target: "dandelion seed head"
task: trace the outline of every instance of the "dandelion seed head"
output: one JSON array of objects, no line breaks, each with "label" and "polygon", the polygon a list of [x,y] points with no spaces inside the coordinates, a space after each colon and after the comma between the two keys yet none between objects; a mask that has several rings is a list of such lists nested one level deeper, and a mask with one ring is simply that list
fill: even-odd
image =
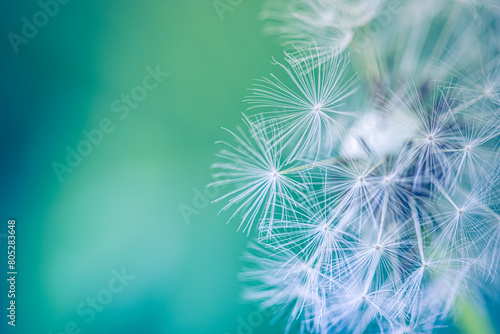
[{"label": "dandelion seed head", "polygon": [[[500,16],[489,9],[500,8],[494,1],[458,0],[418,3],[401,2],[399,10],[384,16],[384,24],[378,23],[380,30],[364,36],[371,29],[382,9],[391,9],[389,1],[357,0],[268,0],[262,15],[271,32],[281,37],[288,48],[284,62],[273,61],[279,71],[257,82],[248,98],[250,116],[245,118],[249,134],[232,133],[235,141],[218,155],[224,161],[215,165],[218,185],[234,186],[221,200],[228,201],[222,211],[234,211],[231,219],[240,221],[245,231],[256,230],[258,242],[245,256],[248,263],[241,275],[249,284],[244,297],[274,311],[276,321],[283,320],[285,333],[431,333],[454,317],[461,301],[483,294],[497,276],[500,253],[500,65],[498,28],[485,19]],[[354,85],[355,72],[362,85]],[[491,38],[476,40],[483,33]]]}]

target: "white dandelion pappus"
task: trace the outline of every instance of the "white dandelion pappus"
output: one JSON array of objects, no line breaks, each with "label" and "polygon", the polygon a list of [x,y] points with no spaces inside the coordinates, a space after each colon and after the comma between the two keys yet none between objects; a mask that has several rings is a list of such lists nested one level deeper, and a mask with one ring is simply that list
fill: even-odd
[{"label": "white dandelion pappus", "polygon": [[[483,104],[490,102],[493,108],[497,108],[500,107],[500,55],[493,58],[489,57],[474,66],[470,65],[465,67],[461,72],[455,71],[453,74],[457,76],[459,80],[456,84],[452,86],[455,91],[467,105],[472,105],[480,102]],[[484,51],[489,54],[498,54],[498,49]]]},{"label": "white dandelion pappus", "polygon": [[470,50],[460,55],[448,52],[448,61],[439,64],[440,69],[452,80],[443,83],[443,85],[448,85],[452,93],[453,98],[459,101],[458,106],[459,111],[465,110],[472,106],[478,111],[482,111],[476,116],[481,117],[491,118],[497,111],[500,106],[500,45],[498,42],[498,32],[491,32],[484,28],[475,28],[474,35],[485,35],[486,45],[480,43],[476,45]]},{"label": "white dandelion pappus", "polygon": [[[243,232],[249,234],[254,223],[262,216],[271,218],[271,222],[276,213],[275,209],[278,204],[293,206],[292,193],[301,193],[307,187],[291,178],[289,174],[285,175],[280,173],[285,167],[279,148],[275,146],[271,147],[266,134],[259,129],[256,124],[247,119],[246,122],[253,136],[247,137],[241,130],[239,135],[227,130],[235,139],[236,145],[225,143],[229,149],[220,151],[218,157],[226,161],[213,164],[212,168],[220,171],[214,174],[214,179],[220,179],[214,182],[210,186],[234,185],[236,188],[213,202],[217,202],[228,199],[228,203],[222,208],[221,212],[235,206],[236,208],[229,221],[241,212],[242,217],[239,229],[244,226]],[[268,223],[271,227],[273,223]]]},{"label": "white dandelion pappus", "polygon": [[498,138],[500,135],[499,119],[494,117],[487,120],[474,116],[482,113],[477,108],[469,107],[453,118],[456,135],[452,138],[452,142],[449,151],[450,157],[451,171],[455,176],[454,184],[468,182],[473,184],[493,175],[498,168],[500,163],[500,158],[498,148]]},{"label": "white dandelion pappus", "polygon": [[328,164],[317,163],[318,167],[323,170],[327,178],[327,181],[323,190],[326,193],[329,204],[335,206],[335,211],[338,214],[342,213],[348,216],[356,216],[358,220],[360,229],[366,221],[365,216],[376,226],[378,222],[375,216],[375,211],[371,204],[371,199],[376,191],[376,187],[373,183],[374,175],[377,169],[382,163],[382,161],[376,161],[373,156],[368,153],[365,158],[353,158],[340,159],[338,163]]},{"label": "white dandelion pappus", "polygon": [[[289,67],[275,61],[286,73],[291,84],[287,84],[271,73],[272,79],[264,78],[257,83],[252,90],[253,94],[245,100],[252,105],[249,109],[258,108],[264,110],[258,115],[259,125],[267,133],[275,132],[276,128],[281,129],[269,139],[273,146],[279,145],[291,151],[286,161],[304,157],[315,159],[325,150],[330,150],[332,145],[339,136],[345,126],[335,116],[353,116],[353,112],[345,110],[345,100],[355,92],[354,83],[354,75],[347,77],[348,60],[342,56],[319,56],[325,59],[314,66],[308,62],[302,61],[291,54],[286,54],[285,58]],[[317,53],[317,49],[313,47],[309,51],[303,50],[297,50],[298,54]]]},{"label": "white dandelion pappus", "polygon": [[465,11],[475,19],[479,19],[484,15],[484,11],[489,12],[493,12],[500,13],[500,4],[495,0],[447,0],[442,2],[444,5],[442,10],[449,8],[448,10],[454,12]]},{"label": "white dandelion pappus", "polygon": [[434,218],[437,223],[437,227],[440,231],[437,240],[442,248],[452,249],[457,253],[460,258],[475,259],[479,257],[486,246],[487,242],[486,226],[485,195],[491,187],[488,183],[479,183],[472,186],[470,191],[459,188],[455,189],[454,193],[448,193],[440,184],[435,184],[436,188],[440,193],[439,197],[435,202],[436,213],[434,214]]},{"label": "white dandelion pappus", "polygon": [[332,22],[335,15],[330,7],[322,3],[319,0],[297,1],[274,0],[266,2],[266,7],[261,14],[261,18],[270,21],[265,28],[267,33],[273,35],[278,35],[283,41],[283,45],[287,47],[296,47],[306,49],[313,40],[318,42],[320,54],[328,55],[331,50],[335,50],[339,53],[346,49],[352,41],[354,34],[351,29],[345,28],[340,29],[332,26]]},{"label": "white dandelion pappus", "polygon": [[396,155],[400,152],[404,145],[411,138],[412,134],[405,127],[401,126],[401,115],[391,115],[374,108],[363,113],[349,129],[345,137],[342,141],[342,146],[340,150],[344,156],[347,156],[352,158],[365,156],[367,148],[372,153],[380,159],[389,155]]},{"label": "white dandelion pappus", "polygon": [[378,328],[380,323],[384,323],[384,328],[392,328],[393,326],[390,313],[388,313],[386,301],[391,298],[392,292],[390,288],[383,288],[379,290],[373,289],[366,290],[365,282],[353,275],[351,279],[345,282],[340,289],[328,295],[326,313],[321,315],[328,322],[321,333],[363,333],[369,329]]},{"label": "white dandelion pappus", "polygon": [[[319,55],[328,54],[334,49],[337,53],[343,52],[352,42],[357,29],[367,24],[376,17],[380,10],[383,0],[357,0],[353,1],[345,0],[294,0],[290,1],[278,0],[270,0],[265,3],[265,7],[260,16],[268,22],[266,30],[269,34],[277,35],[282,39],[285,46],[295,46],[301,48],[307,48],[313,40],[318,44]],[[306,59],[311,59],[313,55],[306,55]]]},{"label": "white dandelion pappus", "polygon": [[322,313],[325,306],[324,292],[321,284],[310,279],[312,277],[319,277],[318,271],[306,263],[296,258],[294,254],[285,248],[277,252],[251,243],[250,251],[245,253],[245,261],[249,264],[240,275],[242,280],[251,283],[246,289],[244,295],[246,299],[258,302],[264,309],[272,308],[275,312],[275,320],[286,319],[285,333],[289,333],[294,325],[298,325],[300,333],[310,333],[313,325],[300,319],[309,319],[317,314]]},{"label": "white dandelion pappus", "polygon": [[356,277],[362,278],[363,293],[386,290],[393,291],[397,291],[397,284],[405,274],[404,264],[408,264],[413,258],[409,256],[405,258],[405,254],[401,254],[400,250],[410,244],[409,237],[405,224],[395,224],[392,222],[382,222],[376,230],[373,226],[367,224],[359,236],[356,236],[347,242],[345,252],[348,254],[346,259],[345,276],[352,280]]},{"label": "white dandelion pappus", "polygon": [[386,0],[317,0],[327,6],[331,6],[335,15],[335,19],[332,23],[335,27],[342,28],[348,28],[352,29],[362,27],[366,25],[377,16],[385,1]]},{"label": "white dandelion pappus", "polygon": [[453,123],[451,122],[452,110],[451,102],[446,95],[442,95],[442,90],[437,86],[434,92],[433,102],[431,106],[425,106],[414,85],[410,84],[399,93],[393,94],[393,96],[387,103],[385,107],[388,114],[403,113],[402,122],[400,126],[407,129],[409,133],[413,134],[411,138],[411,147],[406,153],[406,159],[410,162],[415,163],[414,182],[414,186],[415,190],[421,188],[423,183],[433,181],[437,181],[447,185],[450,178],[450,169],[449,152],[456,130]]},{"label": "white dandelion pappus", "polygon": [[[289,261],[295,261],[298,259],[312,268],[318,268],[317,274],[320,275],[320,270],[324,279],[327,275],[329,284],[333,284],[340,278],[332,276],[341,274],[343,265],[346,235],[351,234],[348,231],[350,217],[340,216],[324,201],[319,200],[313,192],[306,195],[306,201],[301,204],[293,213],[287,216],[295,219],[284,220],[273,224],[273,230],[269,233],[270,237],[265,240],[265,244],[278,250],[283,249],[291,250],[295,255]],[[311,275],[310,279],[317,281],[320,277],[315,277]]]},{"label": "white dandelion pappus", "polygon": [[485,191],[481,198],[482,201],[474,203],[484,212],[483,217],[485,228],[482,232],[482,249],[481,254],[477,257],[483,262],[478,264],[489,279],[494,280],[500,261],[500,179],[500,167],[496,172],[491,174],[484,183],[488,185],[489,191]]},{"label": "white dandelion pappus", "polygon": [[[406,174],[408,167],[405,161],[401,161],[402,155],[400,155],[396,158],[388,157],[377,171],[372,180],[375,187],[370,198],[371,206],[375,212],[375,217],[380,220],[387,219],[394,222],[405,222],[411,215],[410,208],[404,204],[415,200],[412,191],[413,181],[413,177]],[[429,194],[423,193],[421,195],[425,197]],[[424,204],[421,200],[419,205],[424,206]]]},{"label": "white dandelion pappus", "polygon": [[411,319],[408,321],[403,318],[395,325],[396,326],[387,333],[392,334],[422,334],[431,333],[435,329],[439,326],[435,326],[432,319],[430,324],[419,319]]},{"label": "white dandelion pappus", "polygon": [[[442,281],[453,282],[455,278],[460,276],[462,268],[464,267],[463,261],[457,260],[443,248],[437,248],[434,244],[424,245],[422,255],[416,254],[412,262],[413,268],[409,270],[408,274],[404,276],[398,284],[398,288],[395,292],[391,305],[396,317],[403,316],[409,316],[413,318],[426,317],[425,309],[430,305],[424,301],[429,297],[426,290],[433,287],[439,279],[444,278]],[[433,315],[437,321],[437,317],[447,318],[448,314],[442,313],[443,308],[443,300],[454,300],[456,296],[452,294],[448,295],[444,294],[440,297],[435,299],[435,311],[439,310],[441,313],[435,312]]]}]

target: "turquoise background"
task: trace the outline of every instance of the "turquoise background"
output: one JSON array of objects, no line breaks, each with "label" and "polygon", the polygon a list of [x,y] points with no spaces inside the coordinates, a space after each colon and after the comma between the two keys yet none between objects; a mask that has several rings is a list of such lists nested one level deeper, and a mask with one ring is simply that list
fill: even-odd
[{"label": "turquoise background", "polygon": [[[61,333],[69,322],[75,321],[83,333],[246,333],[281,333],[279,327],[258,324],[245,331],[240,323],[261,320],[254,306],[246,304],[240,298],[242,286],[236,278],[248,238],[236,232],[237,223],[226,225],[224,217],[217,217],[217,206],[209,205],[197,195],[210,180],[210,166],[218,149],[214,142],[226,136],[220,127],[234,128],[241,124],[241,113],[247,108],[242,101],[254,79],[272,72],[271,57],[282,53],[275,39],[264,37],[258,15],[263,1],[245,0],[220,19],[211,1],[118,1],[74,0],[59,7],[59,12],[15,53],[7,37],[10,32],[20,34],[24,16],[30,19],[41,9],[36,0],[2,2],[0,11],[1,85],[2,103],[0,125],[1,147],[0,232],[6,234],[8,218],[17,220],[17,327],[7,329],[5,315],[1,314],[0,333]],[[53,162],[65,163],[68,145],[74,149],[85,138],[81,131],[97,129],[102,119],[110,119],[114,127],[81,163],[60,181],[53,169]],[[112,102],[142,83],[148,65],[154,68],[158,64],[170,75],[122,121],[111,107]],[[135,278],[88,323],[75,312],[81,303],[98,294],[122,268]],[[5,310],[7,285],[2,279],[0,303]],[[186,221],[180,211],[187,206],[197,211]],[[5,238],[0,234],[0,248],[5,248]],[[0,257],[3,273],[6,257]]]}]

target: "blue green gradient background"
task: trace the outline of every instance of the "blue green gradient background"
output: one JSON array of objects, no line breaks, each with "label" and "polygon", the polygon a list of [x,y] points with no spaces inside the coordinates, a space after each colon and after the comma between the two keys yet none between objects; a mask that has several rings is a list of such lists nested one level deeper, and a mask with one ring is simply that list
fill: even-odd
[{"label": "blue green gradient background", "polygon": [[[195,1],[95,1],[70,1],[16,54],[6,37],[9,32],[20,34],[23,15],[30,19],[40,8],[35,0],[3,1],[0,12],[1,46],[1,141],[0,233],[6,233],[7,220],[14,217],[17,222],[17,305],[17,325],[15,329],[6,327],[5,311],[1,312],[0,333],[59,333],[70,320],[79,324],[82,333],[238,333],[239,319],[247,320],[256,308],[240,300],[241,285],[236,278],[248,238],[235,232],[236,223],[226,227],[224,218],[217,218],[217,206],[205,205],[187,222],[180,213],[180,205],[194,206],[195,190],[202,191],[210,180],[209,167],[218,148],[214,142],[224,136],[221,126],[232,128],[241,124],[241,113],[247,107],[241,102],[253,80],[272,72],[271,56],[280,56],[281,50],[274,39],[264,37],[258,15],[263,1],[245,0],[220,20],[211,0]],[[65,163],[67,144],[74,149],[83,138],[82,131],[96,129],[103,118],[111,119],[116,128],[60,183],[52,167],[54,161]],[[111,109],[111,102],[141,83],[148,67],[158,64],[171,75],[122,121]],[[75,313],[78,305],[108,285],[112,271],[123,269],[136,278],[89,323]],[[279,327],[264,325],[252,329],[252,333],[280,333]],[[0,295],[1,310],[7,308],[6,283],[2,280]],[[0,257],[3,275],[7,256]],[[6,248],[5,239],[0,238],[0,248]]]}]

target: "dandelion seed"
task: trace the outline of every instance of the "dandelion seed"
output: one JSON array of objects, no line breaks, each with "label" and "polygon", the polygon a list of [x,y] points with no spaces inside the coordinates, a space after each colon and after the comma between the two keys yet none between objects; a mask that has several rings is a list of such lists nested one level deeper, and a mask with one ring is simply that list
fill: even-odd
[{"label": "dandelion seed", "polygon": [[[269,142],[274,146],[278,145],[290,151],[287,162],[300,158],[316,158],[322,153],[331,149],[333,143],[343,130],[343,125],[334,116],[338,115],[351,116],[353,114],[343,108],[347,98],[355,92],[353,82],[354,76],[346,77],[348,62],[344,57],[327,55],[323,63],[314,69],[308,64],[300,61],[293,55],[287,54],[285,59],[292,69],[278,62],[274,64],[281,67],[293,84],[288,86],[274,74],[270,80],[266,78],[259,81],[252,90],[253,94],[245,100],[252,105],[250,109],[259,108],[264,110],[259,116],[259,125],[265,133],[274,133],[276,128],[281,128],[279,132],[269,137]],[[318,48],[312,48],[308,51],[298,50],[299,53],[318,53]]]},{"label": "dandelion seed", "polygon": [[229,220],[233,219],[240,211],[243,217],[240,224],[240,228],[244,226],[243,231],[249,233],[253,224],[260,216],[271,217],[271,222],[276,213],[277,204],[295,205],[291,193],[301,193],[307,187],[286,175],[278,174],[285,166],[280,153],[276,147],[269,147],[268,139],[263,132],[258,129],[258,125],[247,120],[247,124],[253,136],[247,137],[243,135],[239,136],[229,131],[234,138],[238,146],[226,144],[231,150],[222,150],[218,156],[228,162],[214,164],[212,167],[221,171],[213,176],[219,180],[211,184],[212,186],[235,185],[236,189],[216,200],[215,203],[228,198],[228,204],[220,211],[225,211],[236,205],[236,209]]},{"label": "dandelion seed", "polygon": [[[265,29],[269,34],[278,35],[283,41],[283,45],[288,46],[292,45],[301,48],[307,48],[313,39],[321,46],[318,50],[320,55],[330,53],[332,49],[339,53],[343,52],[352,42],[357,29],[367,24],[379,13],[382,1],[378,0],[366,0],[350,1],[344,0],[336,1],[314,0],[291,1],[275,0],[269,0],[260,16],[269,22]],[[306,55],[302,60],[316,59],[314,54]]]}]

